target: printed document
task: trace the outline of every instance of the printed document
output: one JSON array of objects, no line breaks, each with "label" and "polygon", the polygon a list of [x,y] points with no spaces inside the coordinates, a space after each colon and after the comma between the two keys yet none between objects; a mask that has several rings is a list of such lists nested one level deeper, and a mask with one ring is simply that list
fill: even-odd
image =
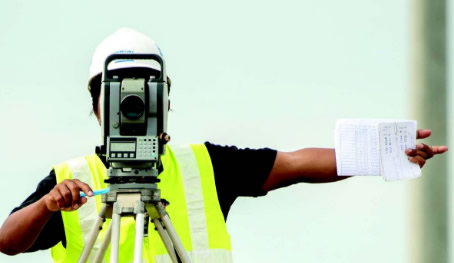
[{"label": "printed document", "polygon": [[335,133],[335,142],[336,162],[338,175],[343,176],[353,175],[362,176],[383,176],[386,181],[400,180],[419,177],[421,174],[420,166],[409,161],[404,149],[410,148],[414,149],[416,145],[416,121],[406,120],[370,119],[342,119],[337,121]]}]

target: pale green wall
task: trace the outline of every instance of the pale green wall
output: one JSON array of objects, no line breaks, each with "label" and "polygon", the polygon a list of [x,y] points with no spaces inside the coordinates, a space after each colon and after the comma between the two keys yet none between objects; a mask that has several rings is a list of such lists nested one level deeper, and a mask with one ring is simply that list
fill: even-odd
[{"label": "pale green wall", "polygon": [[[0,160],[3,170],[3,182],[0,186],[0,221],[34,189],[39,181],[49,172],[51,165],[71,157],[92,152],[100,137],[96,121],[89,113],[91,104],[86,86],[91,53],[99,41],[120,26],[131,26],[153,37],[163,49],[173,83],[171,98],[173,111],[170,116],[169,131],[175,143],[211,141],[220,144],[233,144],[243,147],[268,147],[291,151],[304,147],[332,147],[335,119],[342,117],[408,118],[409,98],[409,1],[373,0],[328,1],[242,1],[238,0],[224,1],[14,1],[0,2],[1,55],[0,66],[0,111],[2,115]],[[408,182],[385,183],[381,178],[354,178],[343,182],[326,185],[302,184],[273,192],[260,199],[239,199],[232,208],[228,223],[232,238],[235,262],[360,262],[379,263],[406,262],[408,255]],[[10,258],[0,254],[0,262],[48,262],[48,252]]]}]

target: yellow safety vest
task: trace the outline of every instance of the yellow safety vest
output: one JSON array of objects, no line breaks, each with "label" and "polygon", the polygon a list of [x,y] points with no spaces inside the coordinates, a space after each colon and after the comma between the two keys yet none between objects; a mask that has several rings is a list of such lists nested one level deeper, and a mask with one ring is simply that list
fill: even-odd
[{"label": "yellow safety vest", "polygon": [[[193,263],[200,262],[232,262],[230,239],[218,200],[211,161],[208,151],[203,144],[167,147],[166,154],[161,157],[164,169],[158,178],[162,181],[157,185],[161,192],[161,198],[165,199],[170,202],[166,209],[182,243]],[[100,195],[89,199],[87,203],[77,210],[70,212],[62,212],[66,241],[66,248],[60,243],[53,247],[51,251],[54,262],[77,262],[82,251],[84,242],[88,237],[102,205]],[[88,184],[95,190],[105,188],[106,168],[100,159],[95,155],[90,155],[65,162],[54,167],[58,184],[66,179],[78,179]],[[149,235],[143,239],[143,262],[172,262],[161,239],[152,222],[150,222]],[[132,217],[123,217],[121,222],[119,262],[133,262],[135,222]],[[104,224],[99,236],[89,257],[90,263],[99,248],[110,220],[109,218]],[[105,262],[109,262],[110,248],[106,252]]]}]

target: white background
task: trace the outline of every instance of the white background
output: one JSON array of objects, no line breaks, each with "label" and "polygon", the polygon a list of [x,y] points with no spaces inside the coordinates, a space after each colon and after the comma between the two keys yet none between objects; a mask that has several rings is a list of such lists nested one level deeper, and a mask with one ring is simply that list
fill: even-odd
[{"label": "white background", "polygon": [[[129,26],[149,35],[158,43],[164,53],[172,83],[169,129],[173,143],[195,143],[207,141],[241,147],[269,147],[285,151],[309,147],[334,147],[333,132],[336,118],[408,118],[411,90],[409,78],[410,52],[410,1],[381,0],[315,1],[304,0],[258,1],[57,1],[14,1],[0,2],[0,113],[0,163],[2,170],[0,189],[0,221],[5,220],[10,211],[34,191],[38,182],[49,173],[52,165],[73,157],[93,152],[100,141],[100,131],[95,117],[90,115],[91,101],[86,87],[91,54],[102,39],[120,27]],[[227,223],[231,235],[235,262],[362,262],[377,263],[407,262],[409,257],[409,211],[408,182],[385,183],[380,177],[361,177],[330,184],[301,184],[274,191],[262,198],[240,198],[233,204]],[[10,257],[0,254],[0,262],[50,262],[50,251]]]}]

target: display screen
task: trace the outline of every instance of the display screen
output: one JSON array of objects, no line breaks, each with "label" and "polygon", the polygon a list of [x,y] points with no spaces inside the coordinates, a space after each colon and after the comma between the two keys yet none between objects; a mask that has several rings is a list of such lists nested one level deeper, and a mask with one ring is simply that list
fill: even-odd
[{"label": "display screen", "polygon": [[136,147],[136,143],[134,142],[111,142],[110,149],[111,151],[128,152],[135,152]]}]

